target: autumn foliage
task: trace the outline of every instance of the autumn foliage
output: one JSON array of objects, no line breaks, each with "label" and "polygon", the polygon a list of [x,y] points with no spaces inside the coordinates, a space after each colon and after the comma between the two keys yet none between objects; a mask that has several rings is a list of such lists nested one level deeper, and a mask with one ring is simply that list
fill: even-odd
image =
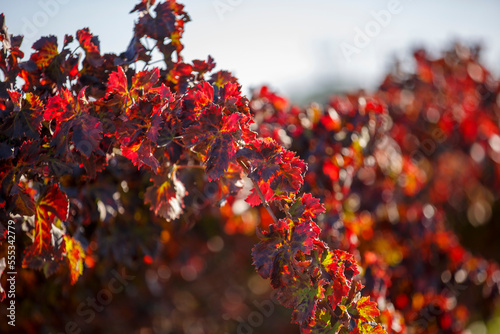
[{"label": "autumn foliage", "polygon": [[[415,52],[416,73],[403,73],[397,69],[388,76],[374,95],[359,93],[333,97],[323,106],[315,103],[301,109],[264,86],[249,99],[242,94],[238,80],[226,71],[215,71],[214,59],[183,61],[181,37],[189,17],[177,1],[142,1],[131,11],[139,14],[128,49],[120,54],[101,54],[98,38],[85,28],[65,37],[61,47],[54,36],[43,37],[32,45],[34,52],[28,59],[20,50],[22,36],[9,35],[1,15],[0,86],[0,210],[3,224],[12,218],[16,223],[18,267],[18,329],[25,334],[65,330],[72,321],[86,332],[147,330],[172,333],[204,333],[241,332],[246,295],[239,282],[246,282],[254,295],[270,294],[291,312],[291,322],[303,333],[460,333],[466,327],[473,304],[486,305],[477,315],[489,317],[499,294],[500,271],[492,256],[468,251],[453,228],[454,216],[466,216],[473,225],[487,225],[494,213],[500,176],[499,84],[479,62],[477,51],[458,46],[438,59],[432,59],[422,50]],[[136,277],[125,297],[110,295],[135,305],[84,304],[115,276],[126,272]],[[111,329],[99,312],[110,312],[121,319]],[[153,55],[161,55],[164,67],[150,66]],[[482,289],[481,295],[465,290],[468,282]],[[1,240],[3,257],[7,243],[7,231]],[[261,279],[250,271],[250,260]]]}]

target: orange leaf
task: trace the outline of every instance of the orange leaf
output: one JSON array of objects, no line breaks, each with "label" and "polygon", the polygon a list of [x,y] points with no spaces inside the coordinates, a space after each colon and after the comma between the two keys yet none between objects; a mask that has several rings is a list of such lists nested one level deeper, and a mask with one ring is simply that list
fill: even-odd
[{"label": "orange leaf", "polygon": [[52,184],[40,197],[36,204],[35,227],[34,240],[32,245],[27,248],[23,262],[23,267],[38,267],[31,262],[36,258],[46,259],[54,255],[54,248],[51,242],[52,236],[52,224],[56,218],[63,220],[65,220],[67,216],[69,203],[67,197],[59,188],[58,184]]},{"label": "orange leaf", "polygon": [[72,285],[77,281],[79,277],[83,272],[83,261],[85,257],[85,254],[79,242],[70,236],[66,235],[64,237],[66,252],[66,256],[68,260],[69,264],[70,276]]},{"label": "orange leaf", "polygon": [[375,321],[375,318],[379,316],[379,311],[375,302],[371,302],[369,297],[367,296],[365,297],[361,297],[357,304],[357,308],[359,312],[361,320],[365,322],[370,321]]}]

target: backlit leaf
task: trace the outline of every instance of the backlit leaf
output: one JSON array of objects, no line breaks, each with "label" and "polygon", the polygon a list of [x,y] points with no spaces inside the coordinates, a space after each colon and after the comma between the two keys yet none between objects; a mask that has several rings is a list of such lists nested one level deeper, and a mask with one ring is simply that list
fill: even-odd
[{"label": "backlit leaf", "polygon": [[39,259],[48,259],[54,254],[54,248],[51,242],[52,236],[52,224],[54,223],[55,219],[66,220],[68,214],[69,202],[65,193],[60,190],[58,184],[54,184],[51,186],[47,187],[43,194],[41,195],[36,204],[35,227],[33,239],[33,244],[26,249],[23,261],[23,267],[32,267],[32,263]]},{"label": "backlit leaf", "polygon": [[30,59],[36,63],[37,67],[42,68],[48,67],[54,58],[59,54],[58,50],[57,39],[55,36],[50,36],[48,37],[43,37],[33,44],[32,48],[36,50],[36,52],[32,54]]},{"label": "backlit leaf", "polygon": [[85,257],[85,254],[79,242],[71,237],[65,234],[64,238],[65,244],[66,256],[68,260],[68,264],[70,272],[71,285],[76,283],[76,282],[83,272],[83,261]]},{"label": "backlit leaf", "polygon": [[360,315],[360,319],[365,322],[371,321],[375,321],[376,317],[378,317],[380,313],[375,302],[371,302],[369,296],[365,296],[367,297],[361,297],[359,301],[357,303],[357,309]]},{"label": "backlit leaf", "polygon": [[255,181],[261,181],[259,180],[267,181],[279,171],[280,167],[279,165],[282,161],[282,156],[283,154],[281,146],[273,140],[269,138],[257,139],[247,144],[248,145],[238,151],[238,157],[243,157],[249,160],[250,166],[250,172],[247,176]]},{"label": "backlit leaf", "polygon": [[175,172],[163,170],[151,178],[153,185],[147,188],[145,194],[145,203],[152,205],[150,208],[156,215],[163,217],[169,221],[179,218],[183,210],[184,205],[184,201],[183,199],[187,193],[183,184],[183,183],[176,178]]},{"label": "backlit leaf", "polygon": [[187,133],[184,137],[185,143],[195,151],[205,155],[204,162],[209,180],[216,180],[220,178],[228,168],[230,162],[235,156],[238,147],[236,143],[241,139],[242,133],[240,126],[246,121],[246,117],[238,113],[228,115],[224,115],[220,107],[216,104],[204,109],[200,116],[198,124],[189,128]]},{"label": "backlit leaf", "polygon": [[309,323],[310,319],[313,318],[316,310],[318,300],[323,299],[323,288],[318,282],[315,284],[311,282],[301,280],[297,280],[292,284],[279,288],[277,295],[277,299],[285,306],[293,309],[292,316],[292,322],[303,325]]}]

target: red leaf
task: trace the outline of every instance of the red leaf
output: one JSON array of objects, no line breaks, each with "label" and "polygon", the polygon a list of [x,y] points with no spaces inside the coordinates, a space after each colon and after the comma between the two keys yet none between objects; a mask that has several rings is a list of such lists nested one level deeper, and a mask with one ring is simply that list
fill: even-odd
[{"label": "red leaf", "polygon": [[183,184],[176,177],[175,172],[169,172],[163,170],[151,178],[153,185],[146,189],[145,198],[145,203],[149,203],[151,206],[151,210],[155,212],[155,214],[164,218],[169,221],[174,220],[180,217],[184,204],[183,199],[187,193]]},{"label": "red leaf", "polygon": [[231,162],[228,167],[227,171],[224,174],[219,180],[219,200],[222,201],[226,199],[230,196],[234,196],[240,191],[244,184],[242,180],[242,171],[241,167],[237,164],[233,162]]},{"label": "red leaf", "polygon": [[311,222],[307,222],[294,226],[292,221],[288,219],[280,219],[277,224],[271,224],[269,228],[269,232],[264,232],[260,242],[252,249],[252,254],[256,268],[260,275],[265,278],[271,278],[272,285],[276,288],[287,285],[294,280],[295,273],[293,268],[296,260],[296,256],[305,254],[310,255],[320,231],[319,227],[315,224]]},{"label": "red leaf", "polygon": [[77,150],[88,157],[99,148],[100,143],[103,137],[103,128],[98,118],[90,114],[88,102],[85,97],[85,92],[86,86],[80,90],[76,101],[71,93],[66,89],[61,90],[59,94],[49,98],[44,114],[44,119],[48,121],[56,119],[56,127],[53,134],[51,145],[57,147],[58,154],[63,154],[67,148],[70,137],[70,132],[72,129],[72,134],[71,138]]},{"label": "red leaf", "polygon": [[314,222],[310,221],[298,224],[294,227],[293,232],[290,239],[290,245],[291,251],[293,256],[300,251],[305,254],[309,255],[314,248],[315,242],[318,238],[319,234],[321,230]]},{"label": "red leaf", "polygon": [[283,244],[289,233],[289,226],[286,219],[281,219],[277,223],[269,225],[269,231],[264,231],[260,242],[252,248],[253,265],[254,264],[258,272],[263,278],[270,278],[273,270],[274,259],[278,253],[282,251]]},{"label": "red leaf", "polygon": [[118,66],[117,72],[112,72],[109,76],[106,92],[106,99],[113,95],[117,96],[120,98],[125,99],[128,94],[128,87],[127,78],[124,71],[122,67]]},{"label": "red leaf", "polygon": [[292,308],[294,310],[292,314],[292,322],[302,325],[307,325],[314,316],[315,314],[318,300],[323,298],[324,289],[318,280],[314,285],[312,282],[303,280],[297,280],[292,284],[282,287],[278,290],[277,299],[286,307]]},{"label": "red leaf", "polygon": [[153,149],[150,143],[146,141],[143,141],[128,145],[121,144],[122,155],[126,157],[131,160],[133,164],[139,168],[144,165],[149,166],[152,170],[156,170],[160,166],[158,161],[153,154]]},{"label": "red leaf", "polygon": [[207,61],[197,60],[193,60],[193,70],[202,74],[209,72],[214,68],[216,64],[215,65],[214,59],[210,56],[209,55]]},{"label": "red leaf", "polygon": [[[269,183],[270,182],[263,181],[259,181],[261,182],[257,182],[258,186],[262,193],[266,202],[268,202],[272,200],[274,195],[274,191],[270,188]],[[262,204],[262,202],[255,187],[253,187],[250,194],[246,199],[246,202],[252,206],[256,206]]]},{"label": "red leaf", "polygon": [[[332,278],[331,285],[332,293],[328,296],[328,300],[332,308],[335,309],[337,305],[341,303],[343,298],[348,296],[350,288],[344,276],[337,274]],[[339,266],[339,271],[343,269],[343,266]]]},{"label": "red leaf", "polygon": [[[171,10],[169,2],[164,2],[159,4],[155,7],[156,17],[152,17],[150,13],[146,12],[140,17],[138,22],[135,27],[135,34],[139,39],[145,35],[153,39],[163,42],[164,39],[171,36],[175,29],[176,16]],[[142,4],[139,8],[145,8]]]},{"label": "red leaf", "polygon": [[66,89],[62,89],[58,95],[52,96],[48,98],[48,102],[43,115],[45,121],[50,121],[54,119],[59,120],[56,124],[56,130],[54,133],[54,137],[60,129],[62,121],[66,121],[72,117],[74,113],[74,104],[75,100],[71,92]]},{"label": "red leaf", "polygon": [[345,267],[345,272],[346,270],[349,276],[350,277],[355,276],[355,275],[359,274],[359,270],[358,270],[356,262],[353,255],[347,252],[342,250],[337,249],[333,251],[339,260],[339,262],[343,263]]},{"label": "red leaf", "polygon": [[102,125],[97,118],[87,113],[82,113],[78,118],[74,120],[73,129],[73,134],[72,139],[75,145],[75,148],[83,154],[88,157],[90,157],[92,153],[98,149],[101,141],[103,137],[103,130]]},{"label": "red leaf", "polygon": [[54,248],[51,242],[52,236],[52,223],[54,223],[55,219],[66,220],[68,214],[69,202],[66,195],[60,190],[58,184],[53,184],[52,186],[48,187],[38,200],[36,204],[35,228],[33,244],[28,247],[25,252],[25,256],[23,260],[23,267],[32,267],[31,262],[37,258],[48,259],[54,254]]},{"label": "red leaf", "polygon": [[99,54],[100,52],[98,44],[98,40],[90,33],[89,28],[83,28],[85,29],[78,30],[76,34],[77,40],[79,41],[80,45],[85,51],[87,53],[95,53]]},{"label": "red leaf", "polygon": [[160,75],[158,67],[152,70],[140,71],[135,74],[132,79],[132,85],[131,90],[135,90],[139,91],[148,92],[159,79]]},{"label": "red leaf", "polygon": [[216,180],[220,178],[228,168],[230,162],[235,156],[238,141],[241,139],[242,133],[240,126],[248,119],[239,113],[235,113],[228,116],[223,114],[221,107],[213,105],[208,108],[204,109],[200,116],[198,124],[190,127],[183,138],[188,147],[192,147],[194,151],[198,152],[204,155],[204,162],[209,180]]},{"label": "red leaf", "polygon": [[65,34],[64,39],[64,47],[65,47],[72,42],[73,42],[74,39],[72,35]]},{"label": "red leaf", "polygon": [[248,174],[249,178],[255,181],[267,181],[279,171],[281,161],[282,163],[283,150],[281,146],[271,138],[267,138],[263,139],[257,139],[247,144],[248,145],[237,152],[238,157],[243,157],[247,159],[250,165],[250,171]]},{"label": "red leaf", "polygon": [[70,273],[71,284],[75,284],[79,277],[83,272],[83,261],[85,257],[85,254],[79,242],[68,235],[64,235],[65,247],[66,256],[68,260],[68,264]]},{"label": "red leaf", "polygon": [[83,28],[85,29],[77,30],[76,37],[79,42],[81,47],[86,53],[86,59],[92,66],[96,67],[100,67],[104,62],[104,58],[101,57],[99,47],[99,42],[98,38],[90,33],[89,28]]},{"label": "red leaf", "polygon": [[57,38],[54,36],[47,37],[43,37],[33,44],[32,48],[36,50],[31,56],[30,59],[35,62],[38,68],[44,68],[49,66],[52,61],[59,53],[57,49],[58,47],[57,42]]},{"label": "red leaf", "polygon": [[184,101],[184,105],[190,110],[195,111],[199,111],[213,102],[214,96],[214,90],[213,86],[208,83],[209,82],[204,81],[189,91]]},{"label": "red leaf", "polygon": [[303,176],[307,168],[307,166],[303,161],[296,157],[294,153],[290,151],[284,150],[283,152],[282,163],[280,163],[280,170],[272,181],[271,184],[271,188],[277,192],[283,191],[289,193],[295,193],[299,191],[302,186],[303,182]]},{"label": "red leaf", "polygon": [[319,203],[319,199],[313,197],[310,193],[306,193],[296,200],[290,208],[290,213],[294,221],[300,221],[312,219],[316,218],[317,216],[325,211],[324,205]]},{"label": "red leaf", "polygon": [[156,96],[160,97],[161,101],[161,103],[171,103],[175,101],[175,99],[172,93],[169,88],[165,86],[166,85],[162,83],[159,87],[152,88],[150,91],[151,93],[156,94]]},{"label": "red leaf", "polygon": [[160,76],[158,67],[152,70],[141,71],[132,76],[130,90],[128,87],[128,82],[127,77],[123,69],[119,66],[116,72],[110,74],[106,91],[105,102],[112,100],[118,101],[121,104],[125,104],[128,106],[135,102],[147,93],[152,93],[152,96],[160,95],[162,102],[172,102],[173,97],[169,89],[163,85],[157,88],[153,88]]},{"label": "red leaf", "polygon": [[236,78],[232,76],[230,72],[226,71],[218,71],[211,76],[211,82],[213,82],[213,85],[218,87],[220,88],[224,87],[227,83],[232,82],[236,82],[237,80]]},{"label": "red leaf", "polygon": [[8,91],[11,99],[15,105],[14,109],[7,113],[7,116],[2,119],[2,124],[0,124],[0,129],[3,134],[12,138],[22,138],[37,139],[40,137],[40,133],[42,126],[42,121],[43,103],[38,96],[32,93],[27,93],[24,100],[19,92]]},{"label": "red leaf", "polygon": [[364,324],[359,324],[358,327],[354,328],[351,332],[351,334],[387,334],[386,330],[379,324],[373,325],[370,323],[362,323]]},{"label": "red leaf", "polygon": [[361,297],[357,303],[356,307],[360,315],[360,318],[362,322],[366,322],[375,321],[375,318],[379,316],[380,313],[375,302],[371,302],[369,296],[365,296],[367,297]]}]

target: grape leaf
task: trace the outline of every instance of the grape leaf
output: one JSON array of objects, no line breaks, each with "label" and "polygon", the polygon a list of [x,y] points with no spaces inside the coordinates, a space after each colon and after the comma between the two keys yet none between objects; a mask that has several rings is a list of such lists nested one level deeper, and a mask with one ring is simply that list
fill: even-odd
[{"label": "grape leaf", "polygon": [[324,205],[319,203],[319,199],[313,197],[310,193],[306,193],[299,198],[295,200],[291,206],[289,211],[291,216],[294,221],[300,221],[317,218],[316,217],[325,211]]},{"label": "grape leaf", "polygon": [[340,263],[344,264],[346,277],[350,279],[351,278],[359,273],[356,262],[353,255],[345,251],[337,249],[336,249],[332,252],[334,252],[338,259],[339,263]]},{"label": "grape leaf", "polygon": [[74,39],[72,35],[66,34],[65,33],[64,40],[64,47],[65,47],[72,42],[73,42]]},{"label": "grape leaf", "polygon": [[36,211],[35,203],[32,196],[29,191],[24,186],[16,185],[12,187],[10,194],[12,197],[12,202],[14,203],[14,207],[12,211],[15,214],[19,214],[29,216],[34,215]]},{"label": "grape leaf", "polygon": [[280,192],[282,191],[290,193],[295,193],[299,191],[302,186],[303,182],[303,175],[307,169],[307,165],[303,161],[296,157],[294,153],[290,151],[284,150],[282,159],[282,163],[280,163],[280,169],[276,176],[271,183],[271,188],[276,192]]},{"label": "grape leaf", "polygon": [[27,93],[24,99],[19,92],[12,91],[8,91],[12,101],[15,105],[14,109],[9,112],[0,125],[0,130],[6,135],[12,138],[26,138],[35,139],[39,138],[42,125],[42,119],[43,103],[37,96],[32,93]]},{"label": "grape leaf", "polygon": [[272,287],[278,288],[286,285],[293,281],[294,274],[292,269],[297,253],[309,255],[314,247],[316,238],[318,237],[320,230],[318,226],[312,222],[307,222],[294,226],[292,221],[288,219],[280,219],[277,224],[271,224],[268,232],[264,232],[261,240],[252,250],[253,262],[261,276],[265,278],[271,278]]},{"label": "grape leaf", "polygon": [[222,70],[212,74],[210,81],[213,85],[218,87],[220,88],[224,87],[227,83],[231,82],[235,82],[238,80],[233,76],[232,76],[230,72]]},{"label": "grape leaf", "polygon": [[103,136],[103,132],[102,125],[97,118],[87,113],[82,113],[75,121],[73,127],[73,134],[72,139],[75,145],[75,148],[87,157],[91,156],[92,152],[95,152],[98,148]]},{"label": "grape leaf", "polygon": [[316,318],[312,320],[309,324],[301,327],[301,334],[335,334],[339,333],[339,329],[343,326],[341,321],[337,321],[332,325],[331,317],[328,311],[324,310],[318,310]]},{"label": "grape leaf", "polygon": [[274,259],[278,253],[282,251],[283,243],[287,239],[289,232],[289,226],[286,219],[281,219],[276,223],[269,225],[269,231],[264,231],[260,242],[253,247],[252,252],[253,262],[259,274],[264,278],[270,278],[273,270],[274,263]]},{"label": "grape leaf", "polygon": [[210,180],[216,180],[220,178],[228,168],[230,161],[232,161],[238,148],[237,144],[243,134],[240,125],[247,120],[242,114],[236,113],[229,115],[223,115],[221,107],[212,104],[210,107],[204,109],[200,116],[199,123],[190,127],[184,137],[184,141],[188,147],[192,147],[194,151],[201,153],[204,157],[205,170]]},{"label": "grape leaf", "polygon": [[356,307],[359,313],[361,321],[365,322],[374,321],[375,321],[376,317],[378,317],[380,313],[375,302],[371,302],[369,296],[365,296],[367,297],[361,297],[357,303]]},{"label": "grape leaf", "polygon": [[183,199],[187,193],[183,184],[183,183],[176,178],[175,172],[163,170],[151,178],[153,185],[147,188],[145,194],[145,203],[149,203],[151,206],[150,208],[155,214],[164,218],[168,221],[174,220],[180,217],[184,204]]},{"label": "grape leaf", "polygon": [[244,157],[249,161],[250,167],[250,171],[247,176],[254,181],[261,181],[259,180],[267,181],[280,170],[279,164],[281,163],[283,154],[281,146],[271,138],[267,138],[263,139],[257,139],[247,144],[248,145],[238,151],[238,157]]},{"label": "grape leaf", "polygon": [[313,221],[307,221],[299,224],[294,227],[290,240],[290,247],[293,257],[299,250],[305,254],[309,255],[313,249],[316,241],[318,237],[321,230]]},{"label": "grape leaf", "polygon": [[33,48],[37,51],[31,55],[30,60],[18,64],[21,71],[20,76],[25,81],[23,89],[27,91],[31,90],[35,90],[35,86],[41,84],[45,86],[51,86],[54,82],[59,89],[67,82],[68,76],[73,79],[78,73],[78,65],[79,57],[73,54],[66,48],[67,44],[65,43],[63,48],[60,53],[58,50],[57,38],[53,36],[41,38],[33,44]]},{"label": "grape leaf", "polygon": [[202,75],[207,72],[210,72],[215,66],[216,65],[213,58],[209,55],[207,61],[199,60],[193,60],[193,70],[197,72],[201,75]]},{"label": "grape leaf", "polygon": [[277,298],[283,306],[288,307],[293,309],[292,316],[292,322],[297,323],[301,325],[308,324],[315,314],[318,300],[324,299],[324,290],[320,281],[313,283],[309,281],[297,279],[294,283],[282,287],[278,289]]},{"label": "grape leaf", "polygon": [[38,68],[44,68],[49,66],[55,57],[59,55],[57,42],[57,38],[52,35],[48,37],[43,37],[41,38],[33,44],[32,48],[36,50],[31,56],[30,60],[34,61]]},{"label": "grape leaf", "polygon": [[[144,11],[135,27],[135,35],[139,38],[146,36],[162,42],[166,38],[170,37],[175,29],[175,25],[176,17],[170,8],[168,2],[158,4],[155,8],[156,16],[152,17],[149,11]],[[139,7],[144,9],[144,6]]]},{"label": "grape leaf", "polygon": [[272,200],[274,196],[274,192],[270,187],[269,182],[263,181],[262,181],[254,183],[257,184],[252,188],[251,192],[247,198],[246,197],[246,202],[252,206],[256,206],[262,204],[262,201],[260,197],[256,188],[256,186],[258,186],[260,190],[263,195],[266,202],[268,202]]},{"label": "grape leaf", "polygon": [[106,90],[106,94],[105,98],[108,99],[114,98],[122,103],[128,98],[128,85],[127,78],[123,69],[121,66],[118,66],[117,71],[112,72],[109,76],[108,82]]},{"label": "grape leaf", "polygon": [[145,165],[149,167],[154,171],[160,167],[159,161],[157,159],[153,154],[153,149],[150,142],[143,140],[129,145],[123,144],[121,146],[122,154],[126,157],[131,160],[133,164],[139,168]]},{"label": "grape leaf", "polygon": [[169,89],[163,85],[157,89],[152,88],[157,82],[159,78],[159,72],[158,68],[137,72],[132,78],[130,88],[129,86],[127,77],[122,67],[118,66],[117,71],[111,73],[109,77],[105,98],[107,102],[111,101],[111,103],[116,102],[128,107],[142,96],[150,91],[154,94],[160,94],[162,98],[162,101],[171,102],[173,98]]},{"label": "grape leaf", "polygon": [[338,259],[334,253],[330,251],[325,254],[326,255],[322,261],[321,260],[322,269],[324,273],[329,280],[333,278],[337,273],[339,269],[339,266]]},{"label": "grape leaf", "polygon": [[199,84],[189,91],[183,102],[185,107],[189,110],[195,111],[196,112],[201,110],[212,103],[214,99],[214,89],[212,85],[205,81]]},{"label": "grape leaf", "polygon": [[[332,276],[331,283],[329,289],[328,300],[332,309],[333,309],[343,301],[341,300],[349,294],[350,286],[344,274],[344,265],[345,264],[341,263],[337,265],[337,272]],[[332,269],[332,267],[329,268]]]},{"label": "grape leaf", "polygon": [[233,196],[237,194],[242,188],[244,184],[242,177],[242,169],[238,164],[231,162],[228,167],[227,171],[224,174],[219,180],[219,201],[223,201],[229,197],[229,196]]},{"label": "grape leaf", "polygon": [[68,260],[68,264],[70,272],[70,276],[71,284],[75,284],[79,277],[83,272],[83,262],[85,254],[79,242],[68,235],[64,235],[65,249],[66,256]]},{"label": "grape leaf", "polygon": [[52,236],[52,223],[54,223],[55,219],[66,220],[68,214],[69,202],[65,193],[60,190],[58,183],[47,187],[36,203],[35,227],[33,244],[28,247],[25,251],[25,255],[23,261],[23,267],[36,267],[35,263],[38,263],[38,259],[47,259],[54,255],[54,248],[51,242]]},{"label": "grape leaf", "polygon": [[57,121],[51,145],[57,148],[58,154],[63,154],[68,148],[69,134],[72,129],[72,140],[76,149],[88,158],[92,153],[97,151],[102,154],[99,148],[100,143],[103,137],[103,130],[102,125],[98,118],[89,113],[89,104],[85,97],[85,87],[79,93],[76,102],[73,96],[68,90],[64,89],[57,95],[49,98],[44,114],[44,119],[50,121],[54,119]]},{"label": "grape leaf", "polygon": [[160,76],[159,68],[155,68],[151,70],[140,71],[135,74],[132,78],[131,91],[133,93],[132,98],[136,99],[142,95],[142,93],[145,93],[151,90],[158,81]]},{"label": "grape leaf", "polygon": [[104,61],[100,54],[98,37],[91,34],[89,28],[84,28],[76,32],[76,37],[80,44],[80,47],[85,51],[86,55],[85,60],[89,62],[93,67],[99,67],[103,65]]}]

